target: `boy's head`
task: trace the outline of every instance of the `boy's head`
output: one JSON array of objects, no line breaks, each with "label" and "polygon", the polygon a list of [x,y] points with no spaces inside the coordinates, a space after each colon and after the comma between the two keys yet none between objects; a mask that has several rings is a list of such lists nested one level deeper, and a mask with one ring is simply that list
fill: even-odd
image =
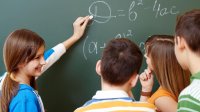
[{"label": "boy's head", "polygon": [[104,81],[109,84],[117,86],[120,86],[124,84],[128,81],[134,76],[136,76],[139,71],[140,68],[142,63],[143,56],[138,46],[134,43],[128,39],[124,38],[119,38],[121,39],[114,39],[109,42],[105,48],[99,65],[100,65],[99,70],[97,70],[97,73],[99,73]]},{"label": "boy's head", "polygon": [[200,56],[200,9],[197,9],[187,12],[181,16],[177,18],[177,22],[175,32],[176,33],[175,38],[175,50],[176,56],[179,62],[184,69],[188,69],[188,68],[185,61],[186,59],[187,54],[185,48],[187,49],[194,54],[198,56]]}]

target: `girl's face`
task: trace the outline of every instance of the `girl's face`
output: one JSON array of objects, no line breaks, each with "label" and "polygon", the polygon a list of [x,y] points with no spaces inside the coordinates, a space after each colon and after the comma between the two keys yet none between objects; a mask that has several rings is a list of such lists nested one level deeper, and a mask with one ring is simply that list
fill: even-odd
[{"label": "girl's face", "polygon": [[36,56],[35,55],[34,59],[27,63],[23,66],[21,71],[25,72],[23,73],[29,76],[32,76],[37,77],[41,75],[41,73],[43,65],[47,64],[46,63],[44,59],[44,48],[45,50],[44,46],[41,46],[38,50]]},{"label": "girl's face", "polygon": [[151,70],[153,70],[151,59],[147,54],[146,52],[144,56],[146,58],[146,62],[148,67],[147,68]]}]

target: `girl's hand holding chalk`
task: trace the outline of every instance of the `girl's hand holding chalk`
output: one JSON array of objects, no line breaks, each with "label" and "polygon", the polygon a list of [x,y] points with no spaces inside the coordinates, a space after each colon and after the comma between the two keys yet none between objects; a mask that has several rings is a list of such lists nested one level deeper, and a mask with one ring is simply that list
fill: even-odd
[{"label": "girl's hand holding chalk", "polygon": [[78,17],[73,24],[74,29],[74,33],[72,37],[74,37],[75,40],[79,40],[82,36],[85,30],[89,20],[90,20],[90,16],[87,16],[83,17]]},{"label": "girl's hand holding chalk", "polygon": [[89,17],[90,20],[94,18],[93,17],[91,14]]}]

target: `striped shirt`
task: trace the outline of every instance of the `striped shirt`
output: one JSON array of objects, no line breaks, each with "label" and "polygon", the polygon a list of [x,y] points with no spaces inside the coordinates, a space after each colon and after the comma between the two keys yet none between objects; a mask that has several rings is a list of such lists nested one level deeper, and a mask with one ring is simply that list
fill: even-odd
[{"label": "striped shirt", "polygon": [[119,90],[108,90],[104,91],[97,91],[96,95],[94,96],[93,96],[92,100],[91,100],[87,102],[81,107],[75,110],[75,112],[155,112],[155,106],[152,104],[145,102],[136,102],[134,99],[130,98],[126,92]]},{"label": "striped shirt", "polygon": [[191,76],[191,84],[182,91],[179,96],[178,105],[178,112],[199,112],[200,110],[200,72],[197,73]]}]

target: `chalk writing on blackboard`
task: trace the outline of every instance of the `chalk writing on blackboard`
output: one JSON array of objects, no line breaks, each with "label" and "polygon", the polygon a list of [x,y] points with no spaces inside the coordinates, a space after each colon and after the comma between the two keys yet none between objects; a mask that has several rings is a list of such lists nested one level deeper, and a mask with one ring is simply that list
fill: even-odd
[{"label": "chalk writing on blackboard", "polygon": [[[89,59],[86,57],[89,55],[95,55],[99,54],[101,50],[105,48],[106,44],[105,42],[100,43],[100,42],[93,40],[88,36],[87,36],[84,41],[83,47],[82,49],[84,58],[85,60]],[[112,37],[117,38],[129,38],[129,39],[133,38],[134,34],[133,36],[133,31],[129,29],[129,30],[126,31],[128,32],[119,33]],[[140,42],[139,45],[140,49],[144,49],[144,42]]]},{"label": "chalk writing on blackboard", "polygon": [[[94,25],[93,23],[100,24],[105,24],[114,19],[120,18],[127,18],[127,22],[132,22],[136,22],[137,19],[142,20],[142,13],[141,13],[143,10],[148,11],[149,15],[156,19],[160,17],[171,15],[175,15],[179,13],[178,8],[174,5],[167,5],[167,7],[163,4],[160,3],[160,0],[154,0],[151,4],[147,3],[145,3],[149,1],[138,0],[134,0],[129,3],[128,2],[127,8],[126,6],[123,10],[120,6],[118,9],[113,10],[111,6],[111,2],[110,5],[108,2],[101,0],[103,1],[95,1],[90,4],[88,9],[89,15],[91,15],[94,17],[93,20],[92,25]],[[83,53],[84,59],[87,60],[89,55],[97,55],[104,47],[105,49],[106,43],[104,42],[100,42],[97,40],[93,40],[91,36],[90,38],[90,35],[87,35],[84,41],[82,52],[83,50]],[[133,39],[134,37],[133,31],[130,29],[128,29],[127,32],[120,33],[116,34],[113,34],[113,38],[128,38]],[[140,41],[138,45],[143,52],[144,50],[144,42]],[[120,19],[118,20],[120,21],[116,20],[116,21],[121,22]],[[124,19],[123,20],[123,22],[126,22]]]},{"label": "chalk writing on blackboard", "polygon": [[[92,3],[89,7],[89,14],[94,16],[95,19],[94,20],[95,22],[100,23],[106,23],[112,19],[113,18],[122,17],[126,16],[126,11],[123,9],[119,9],[117,10],[118,14],[119,15],[112,15],[112,10],[110,6],[107,2],[103,1],[96,1]],[[137,18],[137,13],[138,12],[134,11],[134,7],[137,5],[142,5],[142,0],[140,0],[140,2],[136,4],[136,3],[134,0],[130,5],[130,6],[128,10],[128,14],[127,14],[130,21],[135,21]],[[100,15],[100,12],[104,12],[103,14],[101,13]]]},{"label": "chalk writing on blackboard", "polygon": [[89,15],[93,15],[94,17],[94,22],[101,23],[106,23],[110,21],[111,19],[115,19],[119,17],[124,17],[128,16],[128,20],[132,22],[136,21],[136,18],[137,20],[139,14],[138,13],[135,9],[139,7],[144,10],[149,10],[151,13],[151,11],[156,14],[151,14],[156,18],[160,17],[159,16],[174,15],[178,14],[179,12],[176,6],[174,5],[167,7],[165,7],[159,3],[159,0],[155,0],[151,6],[146,6],[145,2],[142,0],[133,0],[128,7],[130,8],[126,9],[117,9],[117,14],[115,15],[113,15],[111,5],[104,1],[96,1],[92,3],[91,4],[89,7],[88,12],[89,10]]},{"label": "chalk writing on blackboard", "polygon": [[178,8],[174,5],[173,5],[170,7],[169,8],[165,7],[164,8],[160,6],[162,6],[159,2],[158,4],[158,0],[155,0],[153,8],[154,9],[152,10],[156,12],[155,17],[156,18],[159,16],[164,16],[169,14],[174,15],[178,14],[180,12],[176,9]]}]

